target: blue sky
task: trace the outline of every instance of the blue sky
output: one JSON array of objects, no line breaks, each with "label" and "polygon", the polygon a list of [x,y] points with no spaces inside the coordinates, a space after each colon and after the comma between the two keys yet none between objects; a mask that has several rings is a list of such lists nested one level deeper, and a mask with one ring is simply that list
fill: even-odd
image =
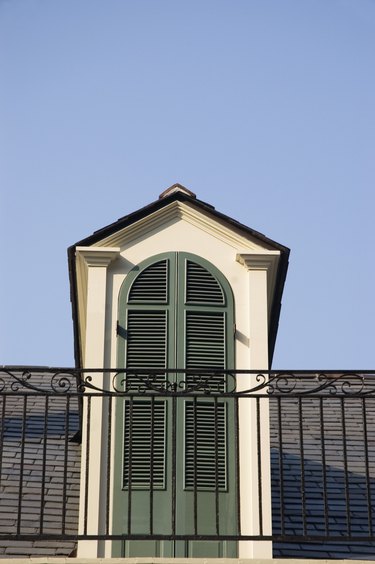
[{"label": "blue sky", "polygon": [[333,369],[374,368],[375,271],[374,258],[375,118],[375,1],[367,0],[0,0],[0,181],[1,191],[0,364],[73,365],[73,344],[66,248],[95,230],[155,200],[165,188],[178,181],[227,214],[292,249],[273,367],[278,368]]}]

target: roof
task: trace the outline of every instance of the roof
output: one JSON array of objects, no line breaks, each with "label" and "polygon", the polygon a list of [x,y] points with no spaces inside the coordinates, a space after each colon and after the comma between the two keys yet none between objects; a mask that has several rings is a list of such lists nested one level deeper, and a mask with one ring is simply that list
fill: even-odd
[{"label": "roof", "polygon": [[286,247],[276,242],[257,231],[216,210],[213,206],[197,198],[195,194],[180,184],[174,184],[160,195],[159,199],[139,209],[96,231],[91,235],[79,241],[68,249],[68,257],[74,332],[75,352],[76,367],[82,367],[80,352],[77,307],[77,291],[75,251],[77,246],[92,246],[113,234],[160,210],[174,202],[181,202],[187,204],[234,229],[246,237],[255,239],[272,250],[280,251],[280,257],[275,288],[275,294],[271,314],[269,328],[269,339],[270,365],[272,360],[278,328],[281,306],[281,300],[286,277],[290,250]]},{"label": "roof", "polygon": [[[306,396],[302,398],[303,419],[302,428],[299,423],[300,397],[283,397],[281,403],[281,418],[279,419],[277,398],[270,398],[272,520],[273,535],[284,534],[290,537],[304,535],[304,529],[307,535],[325,535],[326,526],[330,536],[351,535],[359,537],[367,534],[369,525],[368,504],[369,491],[375,486],[375,471],[373,455],[370,450],[375,440],[375,428],[374,397],[368,397],[366,403],[359,397],[346,397],[344,404],[341,397],[334,397],[328,389],[327,396],[323,398],[322,412],[319,405],[320,397]],[[273,549],[273,558],[333,558],[374,560],[375,543],[363,542],[332,542],[308,544],[302,543],[274,542]],[[363,436],[364,412],[367,424],[367,441],[370,454],[366,453]],[[284,485],[282,499],[280,495],[280,483],[281,479]],[[375,517],[375,508],[372,504],[372,522]],[[347,520],[347,512],[350,512],[350,531]],[[366,457],[369,461],[368,476],[366,472]],[[322,416],[324,420],[324,436],[322,439]],[[302,508],[303,498],[305,502],[305,516]],[[303,435],[303,451],[301,447],[301,431]],[[312,389],[306,384],[305,391]],[[345,432],[345,444],[342,438]],[[284,532],[281,525],[283,519]]]},{"label": "roof", "polygon": [[[78,518],[80,471],[80,446],[71,440],[79,429],[79,415],[77,398],[71,398],[67,409],[67,398],[63,396],[48,396],[48,414],[46,418],[46,395],[27,393],[27,389],[22,388],[23,396],[14,394],[18,387],[14,387],[15,380],[1,371],[1,412],[2,446],[0,459],[0,534],[17,532],[19,511],[21,516],[20,525],[20,534],[35,534],[39,529],[41,521],[41,506],[43,506],[43,532],[47,534],[60,534],[64,518],[67,534],[77,534]],[[72,541],[0,540],[0,558],[71,556],[76,544]],[[33,385],[40,389],[49,388],[51,381],[51,373],[36,373],[33,379]],[[19,490],[22,485],[22,503],[19,507]],[[65,507],[62,501],[65,493],[66,499]],[[65,465],[65,448],[67,463]]]}]

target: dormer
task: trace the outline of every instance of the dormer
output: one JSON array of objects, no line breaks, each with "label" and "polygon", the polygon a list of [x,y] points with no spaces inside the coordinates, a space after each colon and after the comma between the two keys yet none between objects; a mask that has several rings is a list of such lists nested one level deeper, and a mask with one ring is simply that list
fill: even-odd
[{"label": "dormer", "polygon": [[[226,370],[267,370],[271,363],[278,326],[282,292],[288,264],[288,249],[216,210],[180,184],[175,184],[163,192],[157,200],[101,229],[69,249],[69,258],[77,366],[84,368],[116,368],[125,387],[109,411],[108,402],[96,400],[82,414],[92,422],[83,426],[80,527],[95,535],[103,533],[110,522],[111,533],[120,535],[131,529],[145,536],[155,516],[154,529],[162,535],[172,534],[174,528],[184,534],[197,528],[210,536],[218,526],[223,534],[236,535],[240,526],[250,537],[258,529],[260,512],[265,529],[271,529],[268,404],[244,408],[225,396],[229,386]],[[205,541],[143,541],[84,541],[79,543],[78,556],[183,556],[271,557],[271,544],[267,542]],[[224,393],[223,399],[210,399],[211,388],[204,389],[205,396],[194,400],[169,393],[174,390],[190,390],[210,371],[214,374],[208,385]],[[134,398],[131,391],[138,389],[141,376],[150,372],[156,396]],[[112,391],[113,377],[93,373],[95,387]],[[238,391],[253,386],[253,375],[244,374],[236,384]],[[260,438],[263,446],[260,479],[256,453]],[[254,432],[257,417],[264,421],[261,438]],[[262,486],[263,507],[259,512],[259,482]],[[172,527],[170,511],[172,497],[175,515]],[[90,481],[86,482],[88,464],[90,468]],[[240,483],[241,504],[238,498],[238,479]]]}]

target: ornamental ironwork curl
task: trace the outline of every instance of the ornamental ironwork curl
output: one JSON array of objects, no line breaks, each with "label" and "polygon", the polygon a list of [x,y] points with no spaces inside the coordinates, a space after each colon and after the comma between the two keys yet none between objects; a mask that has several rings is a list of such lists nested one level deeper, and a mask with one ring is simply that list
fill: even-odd
[{"label": "ornamental ironwork curl", "polygon": [[362,374],[353,372],[337,373],[328,372],[330,373],[319,372],[317,373],[305,373],[301,374],[295,373],[280,373],[270,377],[268,384],[270,395],[277,393],[280,395],[292,393],[301,396],[323,395],[349,397],[375,394],[375,381],[369,373],[368,378]]},{"label": "ornamental ironwork curl", "polygon": [[268,395],[278,394],[282,395],[286,394],[290,394],[296,390],[298,383],[298,379],[295,374],[291,373],[280,373],[275,375],[271,375],[267,378],[264,374],[258,375],[264,377],[263,387],[265,388]]},{"label": "ornamental ironwork curl", "polygon": [[[93,376],[89,374],[83,377],[78,386],[78,392],[95,392],[118,396],[154,394],[165,396],[169,394],[182,396],[187,395],[224,395],[240,396],[249,395],[286,396],[290,395],[307,396],[322,394],[352,396],[375,394],[375,378],[374,387],[370,387],[364,375],[357,373],[328,373],[320,372],[316,373],[272,372],[221,371],[217,371],[177,370],[143,372],[138,370],[129,371],[125,370],[116,370],[111,379],[111,389],[105,388],[95,384]],[[240,384],[243,377],[250,378],[250,385],[246,386]],[[114,371],[104,371],[100,374],[110,372]]]},{"label": "ornamental ironwork curl", "polygon": [[[325,390],[327,390],[330,395],[334,395],[341,394],[345,396],[363,395],[366,383],[364,376],[356,373],[347,373],[335,375],[328,375],[324,373],[319,373],[316,377],[320,385],[313,391],[319,392]],[[375,392],[375,390],[368,389],[366,393]]]},{"label": "ornamental ironwork curl", "polygon": [[31,381],[32,375],[29,371],[23,371],[19,378],[15,374],[11,374],[14,379],[10,384],[10,387],[11,391],[16,392],[20,391],[20,388],[26,388],[31,390],[38,391]]},{"label": "ornamental ironwork curl", "polygon": [[300,396],[323,395],[331,395],[347,397],[350,396],[363,396],[375,394],[375,374],[362,374],[353,372],[335,373],[331,372],[327,373],[322,372],[316,373],[281,372],[247,373],[241,372],[241,374],[234,372],[234,378],[238,377],[238,383],[243,375],[254,376],[253,383],[249,386],[241,386],[240,390],[236,389],[230,390],[234,395],[260,395],[265,394],[268,396],[278,395],[279,396],[296,395]]},{"label": "ornamental ironwork curl", "polygon": [[45,395],[51,394],[58,395],[62,395],[77,392],[77,387],[78,375],[74,372],[62,370],[50,371],[48,370],[36,372],[32,372],[26,369],[21,371],[12,371],[3,367],[0,377],[0,393],[4,393],[8,392],[15,393],[28,393],[33,392]]},{"label": "ornamental ironwork curl", "polygon": [[113,389],[116,393],[125,394],[137,393],[143,395],[149,392],[162,395],[175,394],[184,395],[194,393],[210,394],[223,392],[223,384],[217,381],[218,377],[218,373],[202,374],[193,373],[186,379],[176,379],[174,374],[160,372],[160,373],[145,374],[139,373],[124,372],[115,374],[112,380]]},{"label": "ornamental ironwork curl", "polygon": [[62,371],[60,372],[56,372],[51,378],[51,387],[53,391],[59,394],[66,394],[77,390],[77,382],[78,380],[76,375],[66,372]]},{"label": "ornamental ironwork curl", "polygon": [[375,395],[375,374],[368,372],[297,372],[287,371],[279,372],[267,371],[261,372],[237,370],[153,370],[94,369],[90,370],[68,369],[39,369],[33,370],[21,367],[1,367],[0,372],[0,393],[33,393],[62,395],[91,393],[120,396],[153,394],[165,396],[171,394],[180,396],[195,395],[227,396],[264,395],[269,397],[294,395],[303,396],[323,395],[339,397],[351,397]]}]

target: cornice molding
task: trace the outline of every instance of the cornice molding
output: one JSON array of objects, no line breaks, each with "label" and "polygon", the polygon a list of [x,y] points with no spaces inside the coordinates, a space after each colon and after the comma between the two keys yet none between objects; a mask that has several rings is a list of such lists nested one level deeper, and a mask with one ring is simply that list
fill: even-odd
[{"label": "cornice molding", "polygon": [[101,241],[102,246],[117,246],[124,247],[131,241],[145,236],[170,222],[183,220],[191,224],[221,240],[235,249],[244,248],[250,252],[255,251],[260,247],[258,242],[254,242],[249,238],[245,237],[233,229],[224,225],[216,219],[211,218],[203,213],[192,205],[188,205],[182,202],[176,201],[163,208],[112,235]]},{"label": "cornice molding", "polygon": [[270,321],[271,311],[275,293],[277,272],[280,256],[280,251],[269,251],[265,252],[257,252],[251,253],[245,252],[236,254],[236,260],[250,272],[258,271],[265,271],[267,275],[267,290],[268,312],[268,317]]},{"label": "cornice molding", "polygon": [[280,251],[266,251],[268,252],[240,253],[236,254],[236,260],[241,264],[247,268],[247,270],[263,270],[272,271],[277,265],[280,255]]},{"label": "cornice molding", "polygon": [[[78,314],[78,323],[80,334],[80,343],[86,343],[86,327],[87,305],[87,293],[89,270],[91,268],[107,268],[111,262],[117,258],[120,254],[120,247],[94,247],[76,246],[76,270],[77,288]],[[82,357],[83,365],[85,362],[85,346],[83,346],[82,353]],[[91,270],[92,274],[95,272]]]},{"label": "cornice molding", "polygon": [[84,260],[85,264],[89,267],[106,267],[114,260],[119,256],[121,248],[117,247],[76,247],[76,256]]}]

